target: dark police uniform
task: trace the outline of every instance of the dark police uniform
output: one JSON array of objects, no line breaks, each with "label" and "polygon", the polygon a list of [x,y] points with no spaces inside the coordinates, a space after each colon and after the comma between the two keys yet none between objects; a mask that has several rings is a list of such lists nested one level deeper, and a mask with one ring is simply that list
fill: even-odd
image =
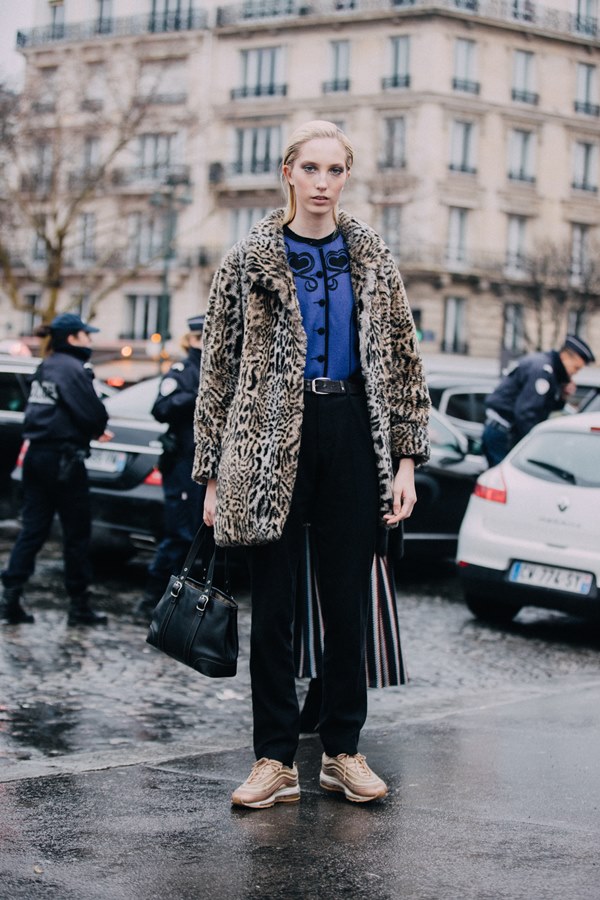
[{"label": "dark police uniform", "polygon": [[[193,481],[191,476],[194,454],[193,418],[199,383],[201,356],[201,349],[190,347],[186,360],[174,364],[161,381],[157,398],[152,408],[152,414],[158,421],[169,425],[165,445],[172,441],[175,449],[171,452],[166,448],[161,466],[165,501],[164,508],[164,534],[148,571],[148,579],[143,598],[136,610],[141,614],[149,612],[162,595],[171,575],[179,572],[195,533],[202,521],[205,487]],[[200,332],[203,316],[189,320],[191,331]],[[193,327],[196,322],[200,327]]]},{"label": "dark police uniform", "polygon": [[527,354],[486,399],[488,413],[482,439],[483,450],[491,465],[496,464],[508,453],[510,449],[538,423],[545,420],[553,411],[561,409],[564,405],[563,389],[570,379],[557,351],[547,351]]},{"label": "dark police uniform", "polygon": [[[25,413],[24,437],[31,442],[23,463],[23,484],[22,529],[13,548],[7,568],[1,573],[6,596],[18,598],[24,585],[34,571],[36,555],[48,537],[55,512],[59,515],[63,533],[64,577],[66,590],[71,600],[70,624],[94,624],[107,619],[89,609],[86,593],[92,578],[89,550],[91,524],[88,480],[84,460],[89,451],[89,442],[104,432],[108,417],[104,405],[95,392],[92,369],[87,361],[90,350],[63,343],[39,367],[34,377]],[[85,609],[84,622],[77,614],[81,606]],[[32,621],[32,617],[27,614],[19,621]]]}]

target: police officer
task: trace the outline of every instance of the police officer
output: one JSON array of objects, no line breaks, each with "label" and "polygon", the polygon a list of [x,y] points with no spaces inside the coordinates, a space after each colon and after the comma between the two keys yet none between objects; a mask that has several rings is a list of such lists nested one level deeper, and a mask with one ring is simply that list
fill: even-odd
[{"label": "police officer", "polygon": [[5,624],[33,623],[34,617],[22,607],[20,602],[24,586],[33,572],[37,554],[47,539],[55,513],[59,515],[62,527],[65,588],[70,600],[68,625],[104,625],[108,618],[92,609],[88,590],[92,577],[89,549],[91,522],[88,482],[84,459],[88,455],[90,439],[108,440],[112,435],[105,431],[108,417],[104,405],[95,392],[91,364],[91,334],[100,330],[83,322],[79,316],[72,313],[64,313],[56,316],[45,333],[50,335],[50,354],[39,366],[33,379],[24,421],[24,436],[30,443],[23,465],[23,481],[22,528],[15,543],[6,569],[2,572],[3,598],[0,604],[0,620]]},{"label": "police officer", "polygon": [[144,593],[134,612],[146,621],[167,587],[170,576],[179,572],[196,531],[201,523],[205,488],[192,480],[191,475],[194,453],[193,418],[199,383],[204,316],[198,315],[187,320],[188,330],[180,344],[187,353],[186,359],[173,365],[161,381],[157,398],[152,409],[152,414],[158,421],[170,425],[163,438],[163,452],[160,466],[163,479],[164,503],[164,534],[149,568]]},{"label": "police officer", "polygon": [[519,362],[486,399],[486,421],[482,438],[482,448],[490,466],[498,464],[515,444],[530,431],[533,426],[548,418],[550,413],[563,407],[568,396],[574,392],[575,384],[571,379],[584,365],[595,362],[595,358],[589,346],[577,335],[567,335],[560,351],[537,352],[526,355]]}]

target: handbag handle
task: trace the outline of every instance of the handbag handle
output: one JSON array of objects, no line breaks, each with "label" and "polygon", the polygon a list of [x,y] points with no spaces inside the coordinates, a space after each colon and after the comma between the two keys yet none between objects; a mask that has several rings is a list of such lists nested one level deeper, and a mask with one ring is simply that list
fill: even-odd
[{"label": "handbag handle", "polygon": [[[203,521],[195,535],[185,560],[178,580],[182,586],[187,578],[199,552],[201,546],[208,532],[208,527]],[[215,547],[208,568],[205,581],[206,592],[210,592],[214,576],[214,572],[216,561],[217,547],[215,543]],[[227,563],[227,556],[225,551],[225,591],[229,593],[229,571]]]}]

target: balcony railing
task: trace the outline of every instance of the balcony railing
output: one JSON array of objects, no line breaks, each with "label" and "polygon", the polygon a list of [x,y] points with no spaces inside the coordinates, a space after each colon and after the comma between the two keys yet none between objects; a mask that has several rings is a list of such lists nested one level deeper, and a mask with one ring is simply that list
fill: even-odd
[{"label": "balcony railing", "polygon": [[579,191],[592,193],[596,194],[598,191],[598,186],[592,184],[588,181],[584,180],[578,181],[572,181],[572,189]]},{"label": "balcony railing", "polygon": [[451,172],[456,172],[464,174],[473,175],[477,175],[477,169],[473,166],[466,163],[461,163],[451,162],[448,167]]},{"label": "balcony railing", "polygon": [[247,85],[237,88],[231,89],[231,100],[239,99],[261,97],[286,96],[287,92],[287,84],[276,84],[258,84],[249,86]]},{"label": "balcony railing", "polygon": [[169,33],[207,28],[208,20],[205,10],[190,10],[186,12],[174,12],[127,17],[118,17],[107,19],[98,19],[68,24],[57,28],[52,26],[38,27],[17,33],[17,46],[21,48],[33,47],[53,43],[65,43],[85,41],[100,38],[133,36],[151,33]]},{"label": "balcony railing", "polygon": [[494,21],[519,23],[523,28],[533,28],[561,35],[571,34],[581,38],[596,39],[598,31],[596,18],[571,14],[563,10],[524,0],[246,0],[246,2],[218,7],[215,22],[216,27],[251,24],[258,19],[302,18],[319,16],[336,17],[349,17],[367,12],[383,12],[387,10],[394,15],[404,12],[409,15],[416,9],[456,11]]},{"label": "balcony railing", "polygon": [[253,160],[239,160],[232,163],[229,167],[230,174],[235,175],[264,175],[277,174],[279,169],[279,161],[270,159],[255,159]]},{"label": "balcony railing", "polygon": [[533,105],[537,105],[539,101],[539,94],[530,91],[513,88],[511,95],[514,101]]},{"label": "balcony railing", "polygon": [[323,93],[347,93],[350,89],[350,80],[346,78],[344,79],[335,79],[324,82],[322,86]]},{"label": "balcony railing", "polygon": [[536,182],[536,177],[523,171],[514,170],[508,172],[508,177],[510,181],[524,183],[534,185]]},{"label": "balcony railing", "polygon": [[402,74],[396,73],[396,74],[382,78],[382,89],[401,88],[408,88],[410,85],[410,74]]},{"label": "balcony railing", "polygon": [[577,112],[596,117],[600,117],[600,105],[586,101],[576,100],[574,104],[574,108],[576,112]]},{"label": "balcony railing", "polygon": [[467,93],[475,94],[475,95],[479,94],[480,88],[479,82],[466,79],[454,78],[452,80],[452,86],[454,90]]},{"label": "balcony railing", "polygon": [[113,185],[118,186],[145,186],[149,189],[154,189],[162,184],[190,184],[190,169],[188,165],[162,164],[151,166],[136,166],[114,169],[111,174]]}]

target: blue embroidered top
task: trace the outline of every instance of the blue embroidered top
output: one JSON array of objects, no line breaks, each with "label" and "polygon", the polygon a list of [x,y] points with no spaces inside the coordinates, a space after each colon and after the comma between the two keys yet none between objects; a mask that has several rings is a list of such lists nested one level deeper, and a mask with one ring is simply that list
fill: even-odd
[{"label": "blue embroidered top", "polygon": [[345,380],[360,372],[358,337],[350,272],[349,254],[342,234],[337,230],[325,238],[314,239],[298,236],[285,225],[284,236],[288,261],[295,280],[302,318],[308,341],[304,378],[310,379],[322,377]]}]

